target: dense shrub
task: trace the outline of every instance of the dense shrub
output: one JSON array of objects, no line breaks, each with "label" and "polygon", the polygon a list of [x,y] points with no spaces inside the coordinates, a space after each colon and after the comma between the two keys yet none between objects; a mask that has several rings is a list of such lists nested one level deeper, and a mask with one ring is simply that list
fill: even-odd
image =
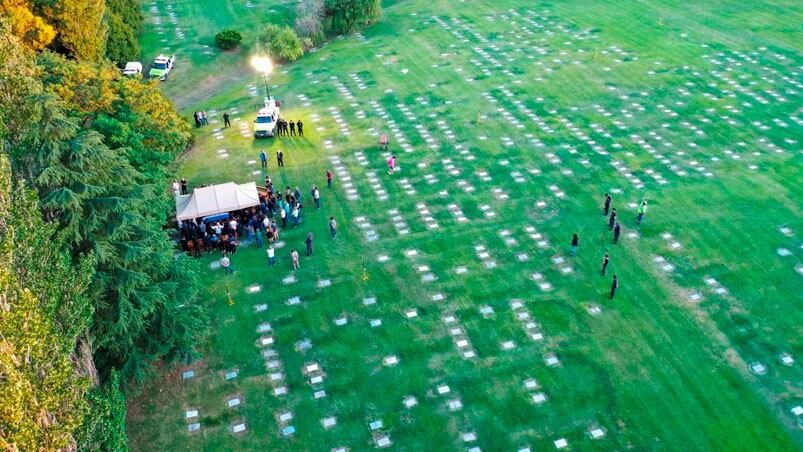
[{"label": "dense shrub", "polygon": [[285,26],[279,33],[271,44],[271,54],[274,55],[277,60],[283,62],[291,62],[296,60],[302,56],[304,52],[301,41],[293,29]]},{"label": "dense shrub", "polygon": [[242,39],[242,35],[234,29],[225,29],[215,35],[215,42],[218,48],[225,50],[230,50],[236,48],[241,43]]},{"label": "dense shrub", "polygon": [[296,60],[302,56],[304,52],[304,48],[298,35],[289,26],[281,27],[271,24],[266,27],[263,32],[258,38],[256,47],[261,51],[270,54],[276,62],[291,62]]},{"label": "dense shrub", "polygon": [[381,10],[381,4],[380,0],[325,0],[325,15],[331,32],[337,34],[350,33],[354,31],[359,27],[373,23],[380,18]]}]

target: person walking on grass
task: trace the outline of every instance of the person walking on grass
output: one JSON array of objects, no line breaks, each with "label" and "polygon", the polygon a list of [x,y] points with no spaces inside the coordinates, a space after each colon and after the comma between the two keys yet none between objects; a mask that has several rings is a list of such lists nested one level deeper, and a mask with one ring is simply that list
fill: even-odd
[{"label": "person walking on grass", "polygon": [[320,208],[320,194],[318,189],[316,185],[312,186],[311,194],[315,204],[317,210]]},{"label": "person walking on grass", "polygon": [[172,184],[172,190],[175,196],[177,197],[181,195],[181,187],[178,181],[174,179],[173,183]]},{"label": "person walking on grass", "polygon": [[579,237],[577,233],[574,233],[571,241],[571,245],[572,257],[576,257],[579,244]]},{"label": "person walking on grass", "polygon": [[603,258],[601,272],[601,276],[605,276],[607,268],[610,258],[608,253],[606,253]]},{"label": "person walking on grass", "polygon": [[223,116],[224,122],[224,128],[227,128],[231,126],[230,117],[228,113],[229,112],[224,112]]},{"label": "person walking on grass", "polygon": [[303,136],[303,122],[300,120],[298,120],[296,124],[298,131],[298,136]]},{"label": "person walking on grass", "polygon": [[312,233],[308,233],[305,243],[306,243],[306,249],[308,258],[309,257],[311,257],[313,253],[313,235]]},{"label": "person walking on grass", "polygon": [[638,209],[637,222],[640,225],[643,221],[644,216],[647,212],[647,199],[645,198],[644,197]]},{"label": "person walking on grass", "polygon": [[283,151],[279,150],[277,152],[277,165],[280,167],[284,167],[283,155]]},{"label": "person walking on grass", "polygon": [[393,155],[387,160],[388,170],[388,174],[391,175],[394,173],[395,167],[395,155]]},{"label": "person walking on grass", "polygon": [[283,205],[279,207],[281,221],[282,223],[282,227],[284,228],[286,227],[287,221],[286,217],[287,217],[286,211],[284,207],[284,205]]},{"label": "person walking on grass", "polygon": [[274,245],[269,245],[267,249],[268,263],[269,266],[274,266],[275,264],[275,250],[273,246]]},{"label": "person walking on grass", "polygon": [[326,171],[327,187],[331,189],[333,186],[333,173],[329,170]]},{"label": "person walking on grass", "polygon": [[220,264],[222,268],[223,266],[224,271],[224,275],[230,274],[234,274],[234,270],[231,264],[230,258],[225,254],[223,254],[223,256],[220,260]]},{"label": "person walking on grass", "polygon": [[615,208],[612,208],[608,223],[609,229],[613,229],[617,219],[617,213]]},{"label": "person walking on grass", "polygon": [[337,231],[337,223],[334,217],[330,217],[329,222],[329,227],[330,233],[332,238],[335,238]]},{"label": "person walking on grass", "polygon": [[262,170],[267,169],[267,155],[264,150],[261,150],[259,156],[261,164]]},{"label": "person walking on grass", "polygon": [[610,207],[612,199],[611,194],[607,193],[606,192],[605,197],[603,209],[603,213],[606,217],[609,213]]},{"label": "person walking on grass", "polygon": [[295,270],[299,269],[299,253],[294,249],[292,249],[290,257],[291,257],[292,265],[293,269]]},{"label": "person walking on grass", "polygon": [[209,125],[208,119],[207,115],[205,111],[201,111],[201,116],[202,124],[205,125]]},{"label": "person walking on grass", "polygon": [[614,232],[613,241],[614,244],[618,244],[619,238],[620,238],[621,228],[620,224],[617,221],[612,232]]},{"label": "person walking on grass", "polygon": [[614,273],[611,285],[610,294],[610,299],[614,299],[615,295],[617,289],[619,284],[617,275],[615,274]]}]

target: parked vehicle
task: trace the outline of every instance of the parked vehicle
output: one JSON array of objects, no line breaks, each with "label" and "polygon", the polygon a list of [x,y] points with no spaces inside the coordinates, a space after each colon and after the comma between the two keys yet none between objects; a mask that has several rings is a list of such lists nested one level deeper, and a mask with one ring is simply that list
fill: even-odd
[{"label": "parked vehicle", "polygon": [[138,75],[142,73],[143,67],[140,62],[128,62],[122,72],[126,76],[133,76]]},{"label": "parked vehicle", "polygon": [[167,79],[169,73],[174,65],[175,59],[175,55],[170,57],[160,54],[154,61],[151,66],[150,72],[149,74],[151,78],[157,78],[163,81]]},{"label": "parked vehicle", "polygon": [[280,106],[279,102],[266,96],[264,103],[264,107],[257,112],[257,116],[255,120],[254,133],[254,138],[269,137],[273,137],[274,135],[277,123],[280,117]]}]

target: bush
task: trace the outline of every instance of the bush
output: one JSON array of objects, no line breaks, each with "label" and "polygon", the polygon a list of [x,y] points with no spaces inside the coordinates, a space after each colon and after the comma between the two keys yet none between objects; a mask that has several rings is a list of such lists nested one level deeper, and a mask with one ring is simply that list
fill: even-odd
[{"label": "bush", "polygon": [[328,21],[331,32],[337,34],[350,33],[362,26],[376,22],[379,18],[381,14],[381,4],[380,0],[324,0],[325,15]]},{"label": "bush", "polygon": [[261,35],[257,38],[257,48],[261,51],[270,54],[276,62],[291,62],[296,60],[302,56],[304,52],[304,48],[298,35],[289,27],[280,27],[272,24],[267,26]]},{"label": "bush", "polygon": [[271,44],[271,54],[281,62],[292,62],[303,56],[304,50],[300,39],[296,33],[290,27],[284,27],[276,37],[276,38]]},{"label": "bush", "polygon": [[241,43],[242,39],[242,35],[234,29],[225,29],[215,35],[215,42],[218,48],[225,50],[230,50],[236,48]]},{"label": "bush", "polygon": [[325,8],[322,0],[300,0],[296,9],[296,18],[294,24],[294,28],[296,32],[301,39],[305,50],[323,42],[325,38],[325,34],[323,24],[323,20],[325,13]]}]

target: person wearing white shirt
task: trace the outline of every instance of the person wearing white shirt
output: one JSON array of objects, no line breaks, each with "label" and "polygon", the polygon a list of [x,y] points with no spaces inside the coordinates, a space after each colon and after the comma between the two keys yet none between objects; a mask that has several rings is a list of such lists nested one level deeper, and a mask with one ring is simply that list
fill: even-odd
[{"label": "person wearing white shirt", "polygon": [[233,274],[234,272],[232,265],[231,267],[231,262],[228,256],[224,255],[221,259],[220,261],[220,265],[222,266],[224,270],[224,274]]},{"label": "person wearing white shirt", "polygon": [[269,258],[269,265],[274,267],[275,263],[275,251],[273,246],[269,246],[267,250],[268,260]]}]

